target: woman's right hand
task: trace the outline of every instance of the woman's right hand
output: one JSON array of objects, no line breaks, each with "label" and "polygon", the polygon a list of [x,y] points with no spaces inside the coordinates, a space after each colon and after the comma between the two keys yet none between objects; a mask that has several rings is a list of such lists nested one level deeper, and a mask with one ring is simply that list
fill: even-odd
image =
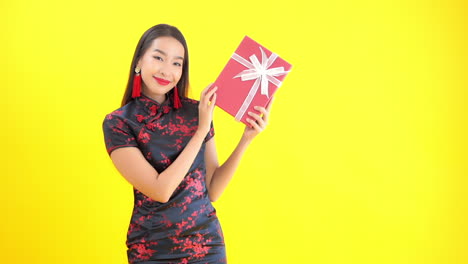
[{"label": "woman's right hand", "polygon": [[216,99],[216,93],[217,87],[210,89],[212,85],[213,84],[209,84],[201,93],[201,95],[199,105],[199,117],[198,130],[199,130],[204,133],[208,133],[213,117],[213,113],[215,105]]}]

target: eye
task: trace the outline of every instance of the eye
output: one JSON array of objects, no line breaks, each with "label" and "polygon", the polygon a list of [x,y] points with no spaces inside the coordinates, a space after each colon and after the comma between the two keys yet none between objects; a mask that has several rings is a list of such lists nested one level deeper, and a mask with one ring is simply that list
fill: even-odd
[{"label": "eye", "polygon": [[163,61],[163,59],[159,56],[153,56],[153,58],[155,58],[157,60]]},{"label": "eye", "polygon": [[174,65],[178,67],[181,67],[183,65],[181,63],[177,62],[175,62]]}]

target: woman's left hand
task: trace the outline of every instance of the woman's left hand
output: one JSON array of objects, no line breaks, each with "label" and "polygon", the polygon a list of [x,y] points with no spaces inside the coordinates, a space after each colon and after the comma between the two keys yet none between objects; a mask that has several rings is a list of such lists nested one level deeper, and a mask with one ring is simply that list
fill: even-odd
[{"label": "woman's left hand", "polygon": [[254,109],[261,113],[259,114],[252,112],[250,112],[246,113],[250,116],[245,120],[250,124],[250,127],[246,125],[244,132],[243,137],[248,140],[252,140],[254,138],[265,129],[268,123],[269,116],[271,108],[272,103],[274,99],[273,97],[268,104],[266,108],[258,106],[255,106]]}]

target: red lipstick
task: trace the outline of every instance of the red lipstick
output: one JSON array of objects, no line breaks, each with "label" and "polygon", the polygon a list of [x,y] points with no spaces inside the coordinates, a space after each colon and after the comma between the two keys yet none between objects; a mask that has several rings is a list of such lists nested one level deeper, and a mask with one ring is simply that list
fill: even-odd
[{"label": "red lipstick", "polygon": [[169,84],[170,82],[169,80],[161,79],[163,78],[154,77],[155,79],[159,84],[164,86]]}]

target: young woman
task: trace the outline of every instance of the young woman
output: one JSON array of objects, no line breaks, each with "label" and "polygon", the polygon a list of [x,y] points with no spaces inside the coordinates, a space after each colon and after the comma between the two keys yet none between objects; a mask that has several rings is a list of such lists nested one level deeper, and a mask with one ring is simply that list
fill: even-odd
[{"label": "young woman", "polygon": [[258,113],[250,113],[250,127],[246,127],[241,139],[231,155],[220,167],[218,163],[212,120],[216,97],[216,88],[206,87],[201,94],[200,102],[186,97],[189,82],[188,73],[189,62],[186,41],[178,29],[169,25],[161,24],[148,29],[141,38],[136,48],[131,66],[129,79],[121,107],[106,116],[103,122],[103,130],[107,151],[115,166],[122,176],[134,187],[134,207],[127,235],[127,253],[129,263],[227,263],[223,235],[212,202],[218,199],[230,181],[244,152],[254,137],[266,128],[270,108],[257,107]]}]

